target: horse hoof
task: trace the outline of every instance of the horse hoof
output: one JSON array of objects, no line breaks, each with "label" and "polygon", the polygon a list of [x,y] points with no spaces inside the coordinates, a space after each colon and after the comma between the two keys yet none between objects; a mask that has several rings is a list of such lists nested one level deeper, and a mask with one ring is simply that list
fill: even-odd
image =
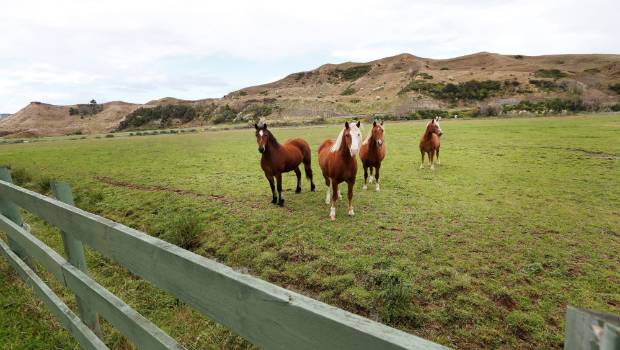
[{"label": "horse hoof", "polygon": [[367,185],[363,185],[363,190],[367,190],[368,186],[367,188]]},{"label": "horse hoof", "polygon": [[376,192],[380,192],[380,188],[378,184],[376,187]]},{"label": "horse hoof", "polygon": [[350,216],[354,216],[355,214],[353,210],[354,209],[350,209],[348,212],[349,217]]},{"label": "horse hoof", "polygon": [[330,216],[331,221],[335,221],[336,220],[335,216]]},{"label": "horse hoof", "polygon": [[277,203],[277,199],[274,197],[271,202],[272,204],[276,204]]},{"label": "horse hoof", "polygon": [[311,192],[315,192],[315,186],[313,183],[311,186]]},{"label": "horse hoof", "polygon": [[301,193],[301,188],[296,188],[295,193]]},{"label": "horse hoof", "polygon": [[424,169],[424,166],[422,165],[420,165],[419,169]]},{"label": "horse hoof", "polygon": [[436,170],[435,169],[434,166],[431,166],[430,169],[432,171]]},{"label": "horse hoof", "polygon": [[284,206],[284,201],[282,198],[278,203],[279,206],[282,207]]}]

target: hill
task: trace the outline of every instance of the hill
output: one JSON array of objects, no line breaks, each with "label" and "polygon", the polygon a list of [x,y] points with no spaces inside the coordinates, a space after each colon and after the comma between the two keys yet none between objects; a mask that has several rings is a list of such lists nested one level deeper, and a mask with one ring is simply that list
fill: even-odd
[{"label": "hill", "polygon": [[229,93],[221,98],[192,101],[168,97],[139,105],[120,102],[105,103],[101,111],[87,117],[69,116],[69,109],[77,106],[53,106],[40,103],[32,103],[12,116],[0,121],[0,134],[18,136],[37,136],[100,132],[131,129],[169,127],[182,124],[233,123],[246,123],[261,118],[277,121],[290,121],[350,115],[375,115],[420,118],[420,111],[439,110],[445,113],[482,114],[531,112],[539,113],[617,108],[620,97],[620,55],[595,54],[531,56],[498,54],[482,52],[450,59],[432,59],[403,54],[364,63],[325,64],[313,70],[295,73],[275,82],[249,87]]}]

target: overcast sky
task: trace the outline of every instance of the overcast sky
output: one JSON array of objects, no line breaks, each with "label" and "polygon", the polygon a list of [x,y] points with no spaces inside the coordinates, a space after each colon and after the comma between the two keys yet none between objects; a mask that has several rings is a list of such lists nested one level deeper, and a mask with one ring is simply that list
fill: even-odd
[{"label": "overcast sky", "polygon": [[366,61],[406,52],[429,58],[448,58],[481,51],[532,55],[562,53],[620,53],[619,0],[561,1],[528,0],[414,1],[313,0],[309,1],[204,1],[132,1],[58,1],[0,0],[0,113],[13,113],[32,101],[60,104],[86,103],[92,98],[102,102],[116,100],[140,103],[167,96],[189,99],[219,97],[233,90],[282,78],[290,73],[314,68],[322,64],[349,61]]}]

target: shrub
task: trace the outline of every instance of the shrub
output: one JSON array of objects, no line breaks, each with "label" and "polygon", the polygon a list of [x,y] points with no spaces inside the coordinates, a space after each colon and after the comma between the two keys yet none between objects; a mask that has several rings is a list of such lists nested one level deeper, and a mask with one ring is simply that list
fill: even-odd
[{"label": "shrub", "polygon": [[419,76],[423,78],[423,79],[427,79],[428,80],[433,79],[433,76],[425,72],[419,72],[421,73],[417,73],[416,76]]},{"label": "shrub", "polygon": [[84,116],[97,114],[103,110],[103,105],[98,103],[93,99],[87,104],[78,104],[77,107],[69,107],[69,115],[73,116],[74,115],[79,115],[83,118]]},{"label": "shrub", "polygon": [[104,137],[108,138],[112,138],[115,136],[112,134],[106,134],[106,136]]},{"label": "shrub", "polygon": [[600,73],[600,69],[596,68],[588,68],[590,69],[585,69],[584,72],[587,73],[593,74]]},{"label": "shrub", "polygon": [[613,91],[618,94],[620,94],[620,83],[614,83],[616,84],[611,84],[609,85],[609,89]]},{"label": "shrub", "polygon": [[356,89],[351,85],[348,86],[348,87],[341,92],[341,95],[345,96],[352,95],[356,92]]},{"label": "shrub", "polygon": [[513,58],[518,59],[522,59],[525,57],[522,55],[514,55]]},{"label": "shrub", "polygon": [[239,92],[239,96],[244,96],[248,95],[247,91],[242,90],[240,91]]},{"label": "shrub", "polygon": [[329,73],[330,75],[338,77],[338,78],[350,81],[354,81],[367,74],[371,69],[371,65],[359,65],[343,69],[338,69],[340,68],[334,70]]},{"label": "shrub", "polygon": [[227,104],[219,107],[215,112],[211,120],[214,124],[217,124],[226,122],[230,122],[236,117],[237,113],[234,109]]},{"label": "shrub", "polygon": [[133,133],[129,133],[129,136],[134,136],[136,135],[132,132]]},{"label": "shrub", "polygon": [[447,67],[441,67],[440,70],[449,70],[449,68]]},{"label": "shrub", "polygon": [[199,246],[199,236],[203,229],[203,225],[195,213],[182,213],[180,214],[175,214],[172,218],[166,217],[163,225],[159,227],[157,233],[160,238],[185,249],[193,249]]},{"label": "shrub", "polygon": [[614,111],[620,111],[620,103],[616,103],[616,104],[611,106],[611,110]]},{"label": "shrub", "polygon": [[567,76],[567,74],[557,69],[540,69],[535,72],[535,76],[539,77],[548,78],[556,78],[554,79],[565,77]]},{"label": "shrub", "polygon": [[160,127],[165,127],[171,125],[173,120],[178,120],[182,123],[186,123],[195,119],[199,114],[196,108],[186,105],[163,105],[150,108],[140,107],[128,115],[126,117],[119,125],[118,130],[124,130],[130,128],[137,128],[154,121],[159,121]]},{"label": "shrub", "polygon": [[490,80],[482,81],[473,80],[457,84],[450,83],[446,84],[440,83],[430,83],[419,81],[415,81],[411,82],[398,93],[403,94],[409,91],[418,91],[429,95],[437,99],[454,101],[461,100],[483,100],[500,92],[503,87],[501,82]]},{"label": "shrub", "polygon": [[544,91],[565,91],[566,89],[566,84],[563,83],[557,84],[553,81],[549,80],[539,80],[531,79],[530,78],[529,83]]}]

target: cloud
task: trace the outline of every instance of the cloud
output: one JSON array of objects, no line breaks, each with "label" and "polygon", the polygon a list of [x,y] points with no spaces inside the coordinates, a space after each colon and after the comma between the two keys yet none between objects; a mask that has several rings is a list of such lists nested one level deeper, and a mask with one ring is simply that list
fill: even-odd
[{"label": "cloud", "polygon": [[484,51],[516,54],[587,53],[618,53],[620,32],[614,18],[619,9],[615,0],[581,2],[573,1],[493,0],[471,1],[442,0],[438,1],[325,1],[247,1],[231,0],[223,2],[190,1],[41,1],[23,0],[3,3],[0,23],[0,112],[14,112],[32,100],[61,104],[81,102],[85,99],[143,102],[165,96],[184,98],[216,97],[248,85],[262,83],[295,71],[308,70],[326,62],[365,61],[405,52],[425,57],[444,58]]}]

